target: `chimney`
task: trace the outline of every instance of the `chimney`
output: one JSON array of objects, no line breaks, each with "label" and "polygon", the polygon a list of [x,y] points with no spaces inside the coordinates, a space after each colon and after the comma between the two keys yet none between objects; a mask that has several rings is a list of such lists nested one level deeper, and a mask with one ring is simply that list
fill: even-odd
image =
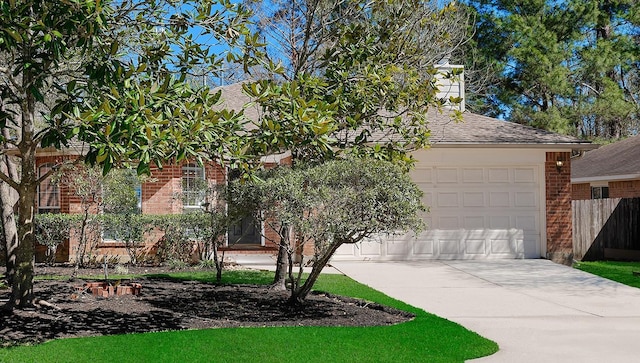
[{"label": "chimney", "polygon": [[[440,99],[445,99],[447,106],[451,109],[457,109],[463,112],[465,111],[465,99],[464,76],[464,65],[451,65],[446,57],[445,58],[434,66],[438,72],[435,76],[437,80],[437,84],[439,91],[436,96]],[[452,98],[457,98],[461,98],[461,102],[457,104],[452,104],[449,100]]]}]

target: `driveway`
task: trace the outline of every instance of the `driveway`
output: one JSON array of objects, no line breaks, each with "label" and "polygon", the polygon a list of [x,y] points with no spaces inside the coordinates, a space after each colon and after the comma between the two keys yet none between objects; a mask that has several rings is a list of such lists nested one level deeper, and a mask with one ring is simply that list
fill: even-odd
[{"label": "driveway", "polygon": [[492,260],[488,261],[350,262],[343,261],[333,262],[332,266],[345,274],[388,295],[460,324],[498,343],[500,352],[473,362],[637,362],[640,356],[640,289],[632,288],[545,260]]}]

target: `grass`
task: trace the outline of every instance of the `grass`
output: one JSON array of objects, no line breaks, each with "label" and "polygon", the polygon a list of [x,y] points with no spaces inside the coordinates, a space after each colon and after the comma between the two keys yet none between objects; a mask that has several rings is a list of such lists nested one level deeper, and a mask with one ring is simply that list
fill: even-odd
[{"label": "grass", "polygon": [[[164,332],[56,340],[33,346],[23,346],[0,349],[0,362],[229,362],[462,362],[466,360],[491,354],[498,350],[497,344],[478,335],[457,324],[428,313],[382,294],[345,276],[328,274],[320,276],[315,289],[361,298],[412,312],[417,316],[411,321],[393,326],[373,327],[292,327],[270,328],[233,328]],[[224,283],[269,283],[273,273],[262,272],[230,271],[223,274]],[[158,276],[207,282],[216,280],[213,272],[180,272]]]},{"label": "grass", "polygon": [[633,271],[640,271],[640,262],[626,262],[604,261],[598,261],[596,262],[580,262],[575,264],[574,267],[583,271],[596,275],[634,287],[640,288],[640,276],[633,275]]}]

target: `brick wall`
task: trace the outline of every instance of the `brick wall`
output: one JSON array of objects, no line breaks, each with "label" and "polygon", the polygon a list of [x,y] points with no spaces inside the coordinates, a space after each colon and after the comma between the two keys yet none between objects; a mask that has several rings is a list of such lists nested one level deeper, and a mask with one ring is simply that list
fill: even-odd
[{"label": "brick wall", "polygon": [[[76,157],[58,155],[54,156],[49,155],[45,156],[37,156],[36,161],[36,167],[38,168],[42,165],[47,164],[58,165],[65,161]],[[59,195],[59,199],[60,213],[69,213],[69,196],[68,187],[64,185],[58,185]],[[64,262],[69,260],[69,240],[62,242],[62,245],[57,248],[54,260],[56,262]],[[35,249],[36,261],[42,261],[46,259],[47,247],[36,243]],[[36,196],[36,211],[39,207],[38,204],[39,200],[38,196]]]},{"label": "brick wall", "polygon": [[[640,197],[640,180],[630,180],[628,181],[616,181],[608,183],[609,191],[609,198],[631,198]],[[584,200],[591,199],[591,185],[588,183],[572,184],[572,200]]]},{"label": "brick wall", "polygon": [[142,214],[177,214],[182,212],[182,204],[177,195],[181,188],[181,181],[182,171],[180,165],[165,165],[163,169],[151,168],[151,176],[149,181],[142,184]]},{"label": "brick wall", "polygon": [[579,184],[573,184],[572,187],[572,199],[575,200],[584,200],[591,199],[591,188],[589,183],[581,183]]},{"label": "brick wall", "polygon": [[[547,152],[545,166],[546,206],[546,210],[547,258],[559,263],[570,264],[572,260],[572,216],[571,197],[572,189],[570,181],[571,170],[570,165],[570,152]],[[559,159],[564,165],[558,170],[556,163]]]},{"label": "brick wall", "polygon": [[609,198],[627,198],[640,197],[640,180],[632,180],[628,181],[609,182]]},{"label": "brick wall", "polygon": [[[164,165],[163,169],[152,168],[150,179],[142,184],[142,213],[147,214],[173,214],[182,213],[182,203],[179,196],[182,186],[182,164],[176,165]],[[68,186],[60,185],[60,213],[82,213],[81,201]],[[219,164],[209,163],[205,165],[205,176],[211,184],[225,183],[225,171]],[[121,256],[124,263],[128,258],[123,245],[116,242],[108,242],[100,245],[100,253]],[[58,249],[59,261],[73,259],[73,255],[78,243],[77,238],[73,237]],[[59,164],[70,156],[39,156],[36,161],[38,166],[48,163]],[[149,248],[157,242],[158,236],[154,236],[147,243]],[[92,210],[92,213],[97,213],[97,210]],[[43,249],[40,254],[45,254]]]},{"label": "brick wall", "polygon": [[[184,212],[180,195],[182,188],[182,164],[177,165],[167,164],[162,169],[152,168],[149,180],[142,183],[142,213],[147,214],[176,214]],[[82,213],[81,201],[67,186],[59,185],[60,195],[60,212],[65,213]],[[211,184],[225,184],[225,169],[216,163],[206,163],[205,168],[205,176]],[[116,255],[121,257],[121,262],[125,262],[129,259],[123,244],[116,242],[105,242],[100,244],[98,254]],[[277,250],[277,243],[279,239],[274,231],[266,229],[267,238],[264,247],[256,246],[250,246],[244,253],[258,253],[262,252],[271,253]],[[57,250],[60,255],[59,261],[68,261],[75,259],[74,252],[78,244],[77,238],[73,237]],[[41,165],[45,163],[53,163],[58,164],[71,156],[38,156],[37,165]],[[145,243],[149,248],[156,243],[159,237],[154,235]],[[278,162],[281,164],[291,165],[291,157],[287,156]],[[244,248],[241,246],[233,250]],[[272,162],[271,167],[277,164]],[[94,209],[92,213],[98,213]]]}]

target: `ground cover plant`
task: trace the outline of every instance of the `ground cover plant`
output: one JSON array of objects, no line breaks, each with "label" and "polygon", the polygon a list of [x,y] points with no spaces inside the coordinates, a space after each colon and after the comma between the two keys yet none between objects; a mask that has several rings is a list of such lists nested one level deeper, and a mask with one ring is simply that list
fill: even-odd
[{"label": "ground cover plant", "polygon": [[[403,323],[379,326],[298,326],[300,321],[293,319],[288,326],[268,327],[248,327],[154,332],[141,334],[124,334],[68,339],[60,339],[30,346],[17,346],[0,349],[0,362],[164,362],[259,361],[263,362],[316,361],[350,361],[354,362],[391,361],[460,362],[494,353],[498,349],[496,344],[456,324],[393,299],[354,281],[345,275],[321,275],[315,290],[336,294],[365,299],[367,305],[375,306],[379,310],[384,305],[413,314],[414,318]],[[213,286],[201,284],[215,281],[215,272],[187,272],[147,275],[147,279],[171,278],[171,282],[186,288],[190,286]],[[267,285],[273,280],[273,273],[250,271],[230,271],[223,275],[226,286],[243,285]],[[222,301],[210,299],[205,302],[211,310],[215,310],[215,304]],[[167,299],[166,304],[180,304],[180,299]],[[144,316],[147,322],[152,323],[151,316]],[[103,323],[107,328],[110,322],[107,318]],[[8,327],[2,326],[3,336]],[[347,298],[346,305],[354,303]],[[95,315],[100,315],[101,311],[96,309]]]},{"label": "ground cover plant", "polygon": [[596,275],[634,287],[640,288],[640,276],[634,275],[634,272],[640,272],[640,262],[600,261],[593,262],[580,262],[575,264],[574,267],[583,271]]}]

